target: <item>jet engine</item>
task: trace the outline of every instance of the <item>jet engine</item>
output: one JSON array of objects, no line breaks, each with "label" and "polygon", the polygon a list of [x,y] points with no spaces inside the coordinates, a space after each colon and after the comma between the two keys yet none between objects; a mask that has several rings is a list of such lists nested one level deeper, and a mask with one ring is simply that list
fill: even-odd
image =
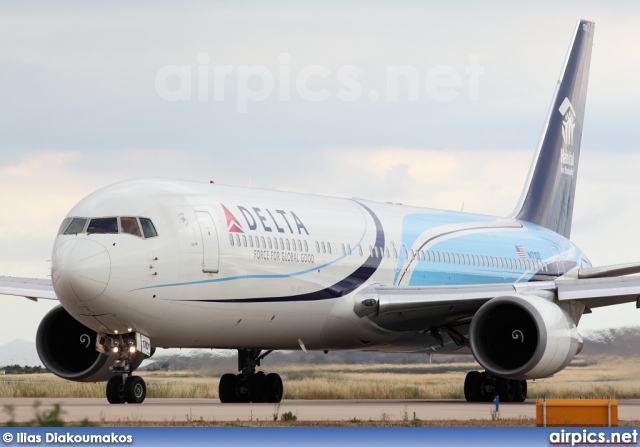
[{"label": "jet engine", "polygon": [[[57,376],[69,380],[83,382],[96,382],[108,380],[114,374],[108,369],[118,357],[101,353],[96,350],[96,343],[97,333],[86,327],[76,320],[61,306],[57,306],[47,313],[41,322],[37,330],[36,343],[38,354],[45,367]],[[141,356],[139,360],[131,366],[137,367],[145,356]]]},{"label": "jet engine", "polygon": [[484,304],[473,318],[470,329],[470,341],[472,351],[477,361],[488,371],[500,377],[519,379],[534,379],[548,377],[565,368],[582,348],[582,338],[578,333],[577,328],[570,316],[556,304],[542,297],[518,294],[495,298]]}]

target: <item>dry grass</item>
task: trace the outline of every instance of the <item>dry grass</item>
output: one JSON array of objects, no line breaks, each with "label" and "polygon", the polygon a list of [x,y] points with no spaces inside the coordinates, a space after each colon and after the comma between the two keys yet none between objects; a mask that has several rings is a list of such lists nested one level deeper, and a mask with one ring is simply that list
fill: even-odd
[{"label": "dry grass", "polygon": [[[463,384],[466,371],[474,367],[470,364],[425,364],[421,365],[289,365],[276,368],[286,382],[284,399],[463,399]],[[638,363],[632,360],[617,358],[599,358],[596,363],[588,366],[571,366],[551,378],[529,382],[529,397],[566,398],[633,398],[640,393],[640,379],[637,375]],[[49,374],[24,376],[0,376],[0,397],[58,398],[71,397],[104,397],[104,383],[78,383],[66,381]],[[218,371],[199,371],[195,372],[141,372],[148,385],[148,398],[218,398]]]}]

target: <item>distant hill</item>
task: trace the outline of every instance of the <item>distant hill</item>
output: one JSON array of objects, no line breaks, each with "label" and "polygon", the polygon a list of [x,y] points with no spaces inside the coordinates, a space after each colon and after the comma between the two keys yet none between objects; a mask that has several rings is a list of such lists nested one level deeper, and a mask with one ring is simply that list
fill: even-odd
[{"label": "distant hill", "polygon": [[584,342],[583,348],[581,356],[598,356],[605,355],[640,358],[640,327],[636,326],[634,327],[628,327],[600,330],[583,334]]},{"label": "distant hill", "polygon": [[15,339],[4,345],[0,345],[0,368],[8,365],[35,366],[43,365],[42,364],[37,354],[35,343],[20,339]]}]

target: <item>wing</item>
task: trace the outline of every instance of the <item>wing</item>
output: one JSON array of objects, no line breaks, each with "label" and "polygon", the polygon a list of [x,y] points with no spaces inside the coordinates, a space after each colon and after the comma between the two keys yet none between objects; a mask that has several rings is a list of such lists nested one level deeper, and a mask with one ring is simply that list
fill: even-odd
[{"label": "wing", "polygon": [[45,299],[56,300],[57,298],[52,286],[51,280],[47,279],[26,278],[14,277],[6,277],[2,276],[0,279],[0,294],[4,295],[21,296],[37,301],[37,299]]},{"label": "wing", "polygon": [[356,297],[354,312],[361,317],[367,317],[384,329],[398,331],[417,331],[440,327],[451,327],[468,324],[482,305],[494,298],[512,294],[530,295],[539,297],[554,298],[561,302],[576,301],[584,304],[587,313],[593,308],[631,302],[638,302],[640,297],[640,276],[625,276],[640,273],[640,263],[633,263],[585,269],[576,269],[553,281],[545,281],[522,283],[405,287],[374,285],[359,292]]}]

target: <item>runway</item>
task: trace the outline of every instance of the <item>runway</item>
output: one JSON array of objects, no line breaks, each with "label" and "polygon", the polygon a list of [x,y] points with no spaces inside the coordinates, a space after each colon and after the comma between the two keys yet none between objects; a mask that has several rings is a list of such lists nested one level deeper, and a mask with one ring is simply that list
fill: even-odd
[{"label": "runway", "polygon": [[[495,404],[445,400],[284,400],[280,405],[268,404],[222,404],[216,399],[148,399],[142,404],[109,405],[105,399],[87,398],[48,398],[44,399],[20,398],[2,398],[0,403],[5,409],[0,416],[0,422],[5,423],[11,418],[5,406],[13,405],[15,422],[25,422],[34,418],[34,401],[41,401],[41,410],[50,410],[54,403],[60,403],[63,410],[62,419],[66,421],[80,421],[86,418],[90,421],[138,422],[186,422],[198,420],[209,421],[242,421],[273,420],[275,414],[278,418],[284,413],[291,412],[300,421],[345,421],[356,419],[363,421],[401,421],[407,418],[411,420],[414,416],[422,420],[491,420]],[[500,418],[535,418],[535,400],[529,400],[523,403],[500,404]],[[619,400],[619,420],[640,420],[640,400]]]}]

